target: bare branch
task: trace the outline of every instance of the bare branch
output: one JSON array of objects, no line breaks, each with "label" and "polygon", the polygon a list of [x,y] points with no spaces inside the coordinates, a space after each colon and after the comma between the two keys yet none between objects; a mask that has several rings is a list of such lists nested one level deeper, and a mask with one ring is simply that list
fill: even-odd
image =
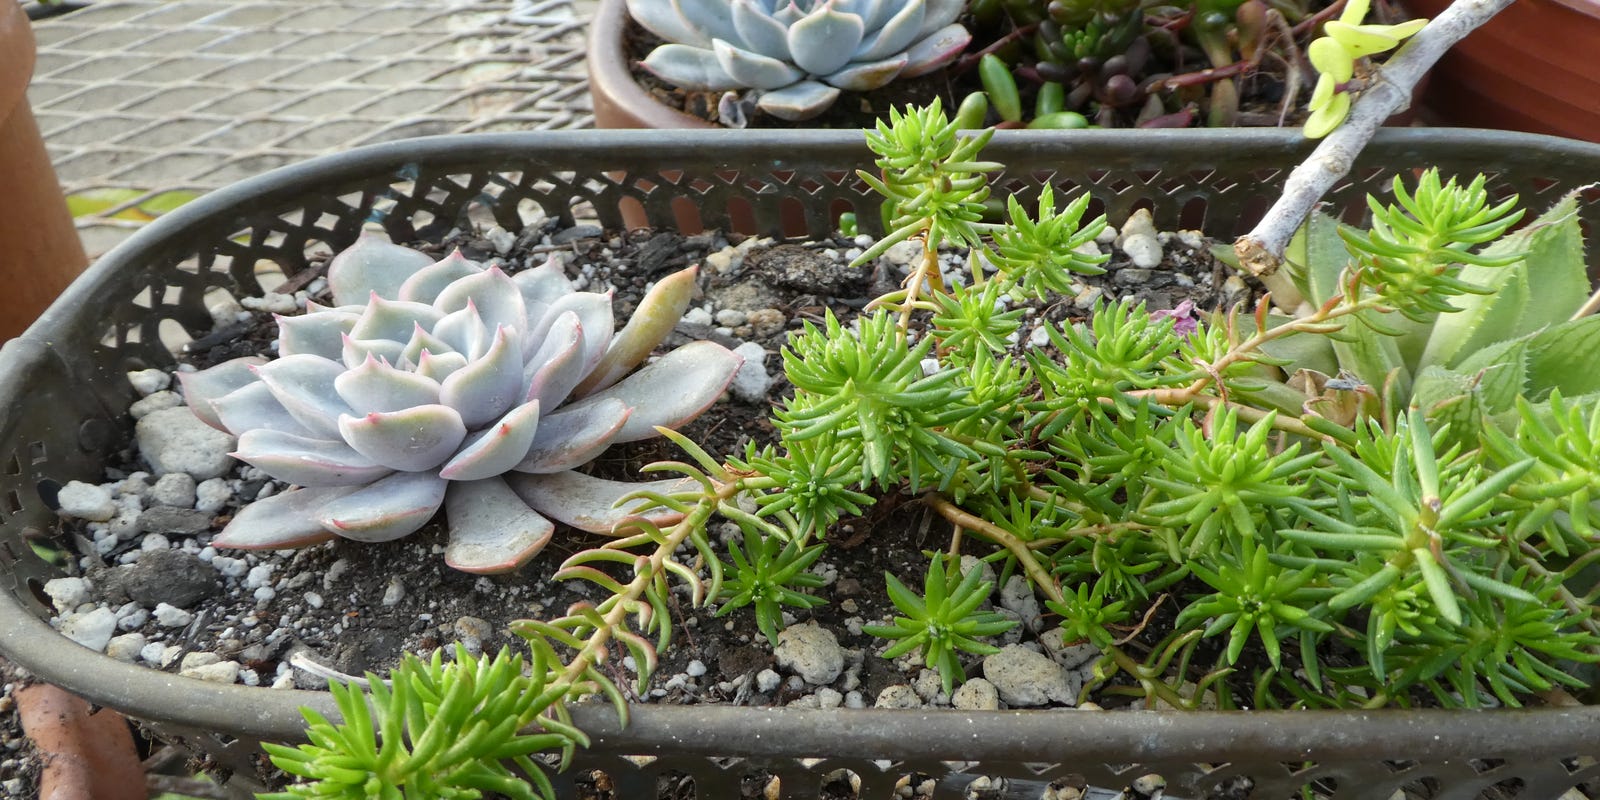
[{"label": "bare branch", "polygon": [[1358,154],[1391,115],[1407,106],[1417,83],[1448,49],[1510,4],[1513,0],[1457,0],[1413,37],[1388,62],[1374,72],[1373,83],[1357,98],[1346,121],[1322,141],[1309,158],[1293,170],[1278,200],[1253,230],[1236,240],[1235,247],[1241,264],[1254,275],[1270,275],[1279,267],[1286,244],[1325,193],[1351,169]]}]

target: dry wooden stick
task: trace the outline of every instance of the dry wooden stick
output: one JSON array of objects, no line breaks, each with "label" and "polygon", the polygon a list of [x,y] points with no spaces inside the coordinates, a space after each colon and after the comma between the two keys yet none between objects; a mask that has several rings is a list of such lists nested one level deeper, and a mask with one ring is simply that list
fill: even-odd
[{"label": "dry wooden stick", "polygon": [[1375,71],[1373,81],[1356,100],[1346,121],[1324,139],[1309,158],[1293,170],[1278,200],[1254,229],[1237,239],[1234,246],[1241,265],[1257,276],[1273,274],[1281,264],[1284,248],[1324,194],[1351,169],[1358,154],[1389,116],[1408,105],[1415,86],[1445,51],[1510,4],[1514,0],[1455,0],[1445,11],[1412,37],[1391,60]]}]

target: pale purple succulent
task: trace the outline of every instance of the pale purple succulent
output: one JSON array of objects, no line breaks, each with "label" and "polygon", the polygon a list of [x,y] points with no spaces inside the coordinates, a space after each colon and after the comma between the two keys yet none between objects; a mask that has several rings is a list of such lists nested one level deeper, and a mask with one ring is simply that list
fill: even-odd
[{"label": "pale purple succulent", "polygon": [[664,278],[647,294],[626,326],[615,334],[611,295],[576,291],[556,260],[512,276],[453,254],[439,261],[370,233],[331,261],[328,275],[335,307],[309,306],[304,315],[279,317],[279,358],[241,358],[180,376],[190,408],[203,420],[238,437],[236,457],[297,488],[248,504],[212,542],[218,547],[272,549],[302,546],[340,536],[366,542],[390,541],[417,531],[443,506],[451,529],[445,555],[450,567],[487,574],[515,569],[535,555],[553,535],[553,519],[590,531],[607,532],[629,512],[615,506],[629,492],[673,483],[634,484],[607,480],[575,472],[612,443],[640,440],[693,419],[721,395],[743,359],[713,342],[692,342],[633,372],[672,329],[689,303],[696,282],[694,267]]},{"label": "pale purple succulent", "polygon": [[757,90],[757,107],[784,120],[801,120],[817,116],[833,104],[842,90],[863,91],[879,88],[896,79],[924,75],[952,61],[970,42],[970,33],[955,20],[966,6],[965,0],[626,0],[631,17],[666,42],[649,53],[642,66],[672,85],[696,91]]}]

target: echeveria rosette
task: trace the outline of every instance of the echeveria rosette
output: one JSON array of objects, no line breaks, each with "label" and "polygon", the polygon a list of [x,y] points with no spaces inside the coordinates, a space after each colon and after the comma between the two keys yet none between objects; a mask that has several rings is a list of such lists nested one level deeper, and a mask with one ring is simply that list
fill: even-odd
[{"label": "echeveria rosette", "polygon": [[694,267],[666,277],[647,294],[624,329],[615,333],[610,294],[576,291],[556,261],[512,275],[468,261],[457,252],[439,261],[370,234],[332,260],[328,275],[335,306],[309,305],[305,315],[279,317],[279,358],[243,358],[180,376],[190,408],[204,421],[239,437],[235,457],[296,488],[244,506],[212,543],[219,547],[274,549],[307,545],[339,536],[369,543],[397,539],[420,529],[443,506],[451,528],[446,563],[470,573],[512,571],[532,558],[553,535],[555,520],[592,532],[608,532],[631,512],[617,502],[639,488],[666,489],[670,481],[644,485],[611,481],[574,472],[611,444],[644,439],[694,418],[720,396],[743,360],[714,342],[692,342],[633,372],[673,328],[694,292]]},{"label": "echeveria rosette", "polygon": [[641,65],[663,80],[684,89],[700,91],[758,90],[757,107],[784,120],[804,120],[820,114],[833,104],[841,90],[864,91],[880,88],[893,80],[924,75],[952,61],[970,42],[970,33],[955,20],[965,8],[965,0],[627,0],[631,17],[666,42],[653,50]]}]

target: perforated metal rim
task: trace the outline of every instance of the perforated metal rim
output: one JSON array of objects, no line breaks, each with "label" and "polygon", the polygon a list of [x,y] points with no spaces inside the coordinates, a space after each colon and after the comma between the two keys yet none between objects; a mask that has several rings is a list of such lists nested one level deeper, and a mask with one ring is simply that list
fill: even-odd
[{"label": "perforated metal rim", "polygon": [[[781,233],[783,204],[847,202],[871,228],[872,202],[848,176],[869,159],[857,132],[712,132],[688,133],[612,132],[571,135],[544,133],[442,137],[378,145],[285,168],[217,191],[159,220],[101,260],[27,333],[0,352],[0,391],[8,395],[0,413],[0,441],[15,449],[35,438],[42,444],[38,458],[0,458],[0,490],[17,492],[42,475],[92,478],[98,456],[76,424],[86,418],[116,418],[130,398],[115,386],[126,359],[162,360],[148,340],[129,340],[130,317],[166,314],[192,322],[200,288],[238,281],[239,270],[177,265],[231,250],[277,260],[292,273],[307,235],[278,244],[258,226],[316,230],[316,236],[350,237],[383,201],[394,204],[382,221],[395,230],[415,228],[406,211],[448,216],[493,189],[499,208],[535,197],[561,216],[576,191],[607,225],[620,222],[622,198],[633,198],[657,224],[673,224],[675,193],[691,194],[703,218],[726,223],[741,196],[758,230]],[[1379,758],[1427,761],[1453,780],[1450,796],[1471,796],[1508,776],[1505,765],[1469,766],[1466,757],[1510,759],[1528,785],[1554,786],[1592,777],[1597,767],[1559,759],[1600,753],[1600,709],[1546,710],[1500,714],[1473,712],[1271,712],[1223,714],[903,713],[642,707],[632,728],[619,732],[605,708],[579,709],[579,720],[598,737],[588,763],[623,771],[619,754],[660,754],[664,760],[628,779],[679,768],[711,778],[705,755],[739,755],[766,769],[790,756],[820,758],[870,771],[875,758],[934,775],[953,771],[939,759],[1001,758],[978,771],[1010,775],[1025,761],[1058,762],[1069,752],[1089,761],[1135,762],[1198,786],[1255,765],[1259,786],[1299,786],[1310,773],[1281,768],[1284,762],[1318,762],[1319,775],[1403,785],[1418,773],[1381,766]],[[1311,147],[1291,131],[1090,132],[1064,136],[1054,133],[1003,133],[985,153],[1013,168],[999,183],[1004,191],[1034,192],[1040,180],[1076,182],[1116,217],[1142,202],[1153,204],[1158,225],[1168,226],[1198,208],[1210,233],[1231,236],[1271,194],[1263,174],[1276,180]],[[256,739],[289,740],[300,736],[299,703],[332,712],[327,696],[208,684],[135,667],[85,652],[41,623],[20,579],[44,572],[19,545],[22,526],[47,524],[51,514],[35,501],[0,511],[0,649],[22,666],[93,700],[195,737],[199,746],[245,757]],[[1384,132],[1367,152],[1353,180],[1336,197],[1337,208],[1359,209],[1354,196],[1383,186],[1386,177],[1364,166],[1377,163],[1494,171],[1537,209],[1565,188],[1600,180],[1600,146],[1518,134],[1429,130]],[[175,301],[158,292],[149,309],[128,302],[142,286],[180,286]],[[821,781],[813,766],[788,768],[792,787]],[[1072,767],[1109,780],[1124,773],[1096,762]],[[814,233],[827,230],[828,215],[812,208],[804,218]],[[342,208],[344,216],[324,227],[312,217]],[[364,186],[353,206],[336,199]],[[241,225],[252,226],[242,245],[232,240]],[[1233,761],[1232,773],[1217,772],[1215,761]]]}]

